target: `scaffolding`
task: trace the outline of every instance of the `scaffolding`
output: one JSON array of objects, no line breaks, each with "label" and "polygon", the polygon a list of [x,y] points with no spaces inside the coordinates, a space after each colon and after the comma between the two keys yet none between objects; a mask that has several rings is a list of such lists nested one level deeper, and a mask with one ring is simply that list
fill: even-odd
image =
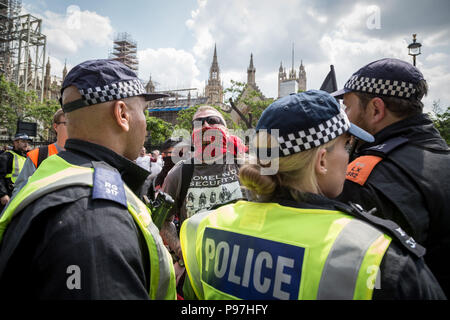
[{"label": "scaffolding", "polygon": [[132,39],[130,34],[123,32],[125,33],[118,33],[114,40],[113,51],[109,56],[109,58],[119,61],[123,63],[136,72],[137,72],[138,68],[137,49],[137,42]]},{"label": "scaffolding", "polygon": [[14,17],[19,16],[21,9],[21,2],[13,0],[0,0],[0,74],[4,74],[9,80],[12,75],[11,55],[10,44],[12,36],[11,31],[13,29]]},{"label": "scaffolding", "polygon": [[44,94],[44,78],[46,47],[46,36],[41,33],[42,24],[42,20],[35,17],[29,14],[24,15],[20,15],[21,6],[21,2],[17,0],[0,0],[0,6],[1,10],[0,17],[0,66],[1,72],[5,74],[6,79],[13,82],[25,91],[36,90],[42,101]]}]

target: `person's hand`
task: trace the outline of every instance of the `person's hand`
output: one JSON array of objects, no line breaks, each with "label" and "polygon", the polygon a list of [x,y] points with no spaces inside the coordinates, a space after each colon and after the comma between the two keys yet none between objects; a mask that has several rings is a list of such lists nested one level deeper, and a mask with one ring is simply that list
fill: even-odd
[{"label": "person's hand", "polygon": [[3,206],[4,206],[10,201],[10,197],[8,195],[4,195],[4,196],[0,198],[0,201]]},{"label": "person's hand", "polygon": [[174,265],[176,280],[176,285],[178,286],[180,280],[185,271],[185,267],[180,265],[178,261],[177,261]]}]

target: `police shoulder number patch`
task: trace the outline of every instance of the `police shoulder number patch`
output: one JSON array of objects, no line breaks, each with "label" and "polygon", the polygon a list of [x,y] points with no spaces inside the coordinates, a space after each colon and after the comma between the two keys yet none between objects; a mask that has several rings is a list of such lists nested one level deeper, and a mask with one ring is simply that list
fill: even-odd
[{"label": "police shoulder number patch", "polygon": [[126,195],[122,179],[119,172],[110,170],[100,167],[96,167],[94,170],[93,187],[92,199],[102,199],[114,201],[127,207]]},{"label": "police shoulder number patch", "polygon": [[284,243],[212,228],[206,228],[202,241],[202,280],[218,290],[242,299],[251,300],[279,299],[284,300],[298,300],[305,248]]},{"label": "police shoulder number patch", "polygon": [[365,184],[372,171],[375,167],[383,158],[377,156],[371,155],[362,156],[357,158],[349,164],[347,168],[346,179],[356,183],[362,186]]}]

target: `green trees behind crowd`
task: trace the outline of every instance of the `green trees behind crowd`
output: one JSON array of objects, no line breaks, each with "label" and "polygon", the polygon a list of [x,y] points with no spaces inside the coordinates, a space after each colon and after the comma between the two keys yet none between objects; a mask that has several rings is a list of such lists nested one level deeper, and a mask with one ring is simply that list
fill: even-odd
[{"label": "green trees behind crowd", "polygon": [[17,123],[18,120],[29,122],[36,122],[39,124],[38,133],[40,140],[48,140],[51,136],[51,132],[53,115],[60,107],[58,100],[44,100],[42,103],[34,91],[30,91],[26,92],[22,90],[15,84],[6,80],[3,75],[0,75],[0,128],[6,129],[7,135],[11,137],[16,133]]}]

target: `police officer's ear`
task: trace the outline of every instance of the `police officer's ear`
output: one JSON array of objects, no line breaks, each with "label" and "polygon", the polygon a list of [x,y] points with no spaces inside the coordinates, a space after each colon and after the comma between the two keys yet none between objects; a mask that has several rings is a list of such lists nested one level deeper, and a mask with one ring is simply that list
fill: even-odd
[{"label": "police officer's ear", "polygon": [[320,149],[317,153],[314,169],[317,176],[323,176],[327,174],[327,167],[328,163],[327,154],[327,150],[324,148],[320,148]]},{"label": "police officer's ear", "polygon": [[365,111],[369,113],[369,122],[370,120],[373,124],[377,124],[379,123],[385,118],[386,114],[386,106],[384,102],[381,98],[377,97],[371,99],[368,104]]},{"label": "police officer's ear", "polygon": [[118,100],[114,102],[113,109],[113,117],[116,123],[123,131],[128,132],[130,128],[130,121],[129,108],[125,102],[121,100]]}]

